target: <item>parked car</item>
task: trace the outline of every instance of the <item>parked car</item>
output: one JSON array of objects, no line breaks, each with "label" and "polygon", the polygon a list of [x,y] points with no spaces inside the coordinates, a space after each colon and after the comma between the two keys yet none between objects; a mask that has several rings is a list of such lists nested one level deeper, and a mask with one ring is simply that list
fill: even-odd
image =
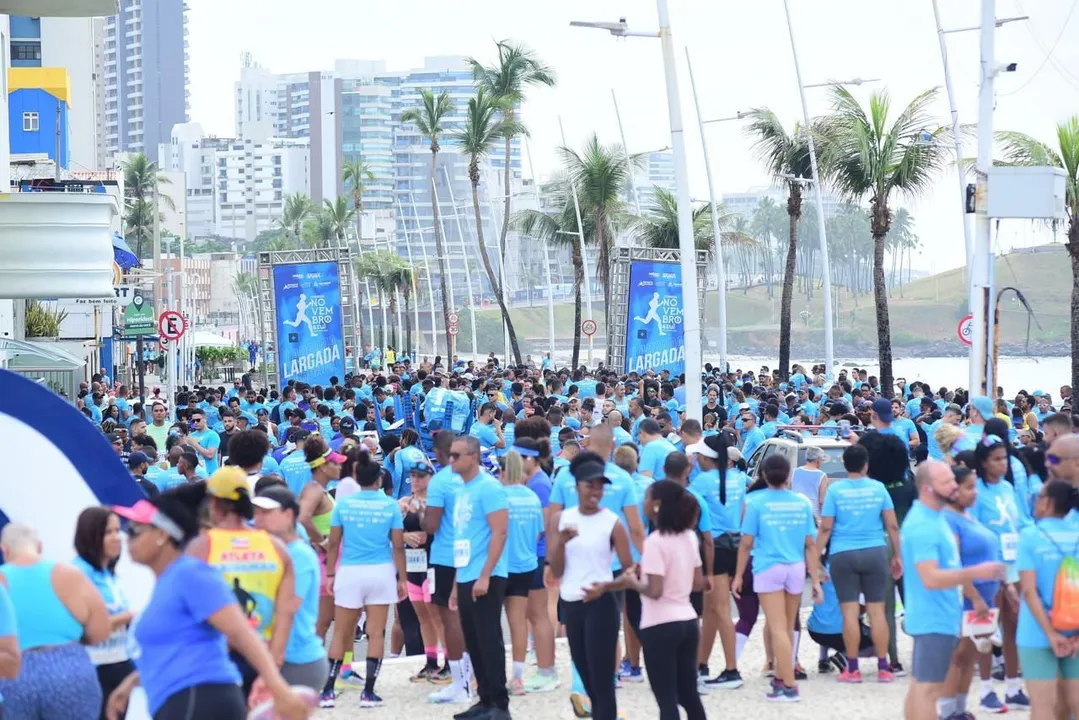
[{"label": "parked car", "polygon": [[764,458],[776,453],[784,454],[793,469],[805,464],[807,448],[815,446],[825,450],[826,458],[820,468],[832,479],[840,479],[848,477],[843,465],[842,456],[843,450],[851,444],[847,440],[829,436],[804,436],[794,431],[781,431],[778,435],[768,439],[758,447],[747,461],[749,476],[752,482],[758,478],[758,470]]}]

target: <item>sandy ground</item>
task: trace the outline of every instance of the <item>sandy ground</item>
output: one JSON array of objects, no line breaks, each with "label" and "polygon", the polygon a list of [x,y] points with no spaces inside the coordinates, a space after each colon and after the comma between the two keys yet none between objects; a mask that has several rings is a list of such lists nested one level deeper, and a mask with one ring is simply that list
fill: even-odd
[{"label": "sandy ground", "polygon": [[[809,679],[800,683],[802,702],[795,704],[772,703],[765,700],[768,681],[760,673],[765,654],[759,637],[763,623],[759,623],[742,657],[741,668],[746,684],[739,690],[715,690],[702,698],[708,717],[737,717],[758,720],[820,720],[827,717],[854,717],[901,718],[908,678],[901,678],[889,685],[876,684],[872,661],[863,661],[864,682],[860,687],[836,683],[835,674],[818,675],[816,671],[818,648],[807,636],[800,645],[800,660],[809,673]],[[410,684],[408,677],[422,666],[422,658],[386,661],[375,689],[384,700],[383,708],[360,709],[358,689],[339,692],[336,709],[319,711],[318,720],[345,719],[359,716],[375,720],[398,718],[410,711],[421,711],[425,720],[448,719],[465,707],[434,706],[426,701],[426,695],[437,687],[430,684]],[[568,645],[560,640],[555,654],[562,686],[553,692],[511,698],[510,711],[518,719],[569,720],[574,717],[568,698],[571,679]],[[618,693],[619,712],[627,720],[654,720],[659,714],[649,686],[645,683],[625,683]],[[900,635],[900,658],[909,670],[911,646],[910,637]],[[717,672],[724,667],[718,639],[711,661],[712,671]],[[536,670],[533,665],[526,668],[526,677]],[[507,655],[507,672],[511,666]]]}]

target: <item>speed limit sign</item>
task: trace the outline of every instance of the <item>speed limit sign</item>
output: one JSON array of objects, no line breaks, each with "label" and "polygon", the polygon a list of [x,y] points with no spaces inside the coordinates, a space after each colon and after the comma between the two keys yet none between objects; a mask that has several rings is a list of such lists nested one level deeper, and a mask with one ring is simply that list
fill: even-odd
[{"label": "speed limit sign", "polygon": [[596,333],[598,328],[597,323],[593,320],[589,319],[584,321],[581,327],[583,334],[590,337]]},{"label": "speed limit sign", "polygon": [[168,338],[162,335],[159,339],[159,346],[162,351],[168,350],[169,341],[170,342]]},{"label": "speed limit sign", "polygon": [[969,346],[973,344],[972,333],[973,335],[973,315],[968,313],[959,323],[957,327],[957,334],[961,342]]},{"label": "speed limit sign", "polygon": [[457,325],[459,320],[459,315],[455,312],[449,314],[448,318],[450,325]]}]

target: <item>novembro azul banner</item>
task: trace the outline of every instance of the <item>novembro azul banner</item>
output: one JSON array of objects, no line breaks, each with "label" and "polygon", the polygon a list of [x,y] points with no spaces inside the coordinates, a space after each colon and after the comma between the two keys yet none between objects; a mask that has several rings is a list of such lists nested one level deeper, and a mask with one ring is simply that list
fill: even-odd
[{"label": "novembro azul banner", "polygon": [[643,372],[650,369],[659,372],[667,368],[674,377],[685,372],[685,345],[684,340],[681,268],[680,264],[640,261],[631,263],[627,320],[626,372]]},{"label": "novembro azul banner", "polygon": [[290,380],[312,384],[327,385],[331,376],[343,379],[345,373],[343,328],[341,314],[341,296],[337,262],[280,265],[273,267],[277,333],[277,358],[281,388]]}]

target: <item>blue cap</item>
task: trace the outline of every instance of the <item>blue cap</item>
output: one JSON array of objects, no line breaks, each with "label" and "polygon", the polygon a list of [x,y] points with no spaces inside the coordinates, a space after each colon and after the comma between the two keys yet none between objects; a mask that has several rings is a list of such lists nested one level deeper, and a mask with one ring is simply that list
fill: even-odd
[{"label": "blue cap", "polygon": [[994,406],[992,401],[989,397],[983,396],[975,396],[970,399],[969,405],[978,411],[984,421],[994,418]]},{"label": "blue cap", "polygon": [[882,398],[875,399],[871,406],[872,411],[877,414],[881,421],[887,423],[891,423],[894,419],[892,404],[888,399]]}]

